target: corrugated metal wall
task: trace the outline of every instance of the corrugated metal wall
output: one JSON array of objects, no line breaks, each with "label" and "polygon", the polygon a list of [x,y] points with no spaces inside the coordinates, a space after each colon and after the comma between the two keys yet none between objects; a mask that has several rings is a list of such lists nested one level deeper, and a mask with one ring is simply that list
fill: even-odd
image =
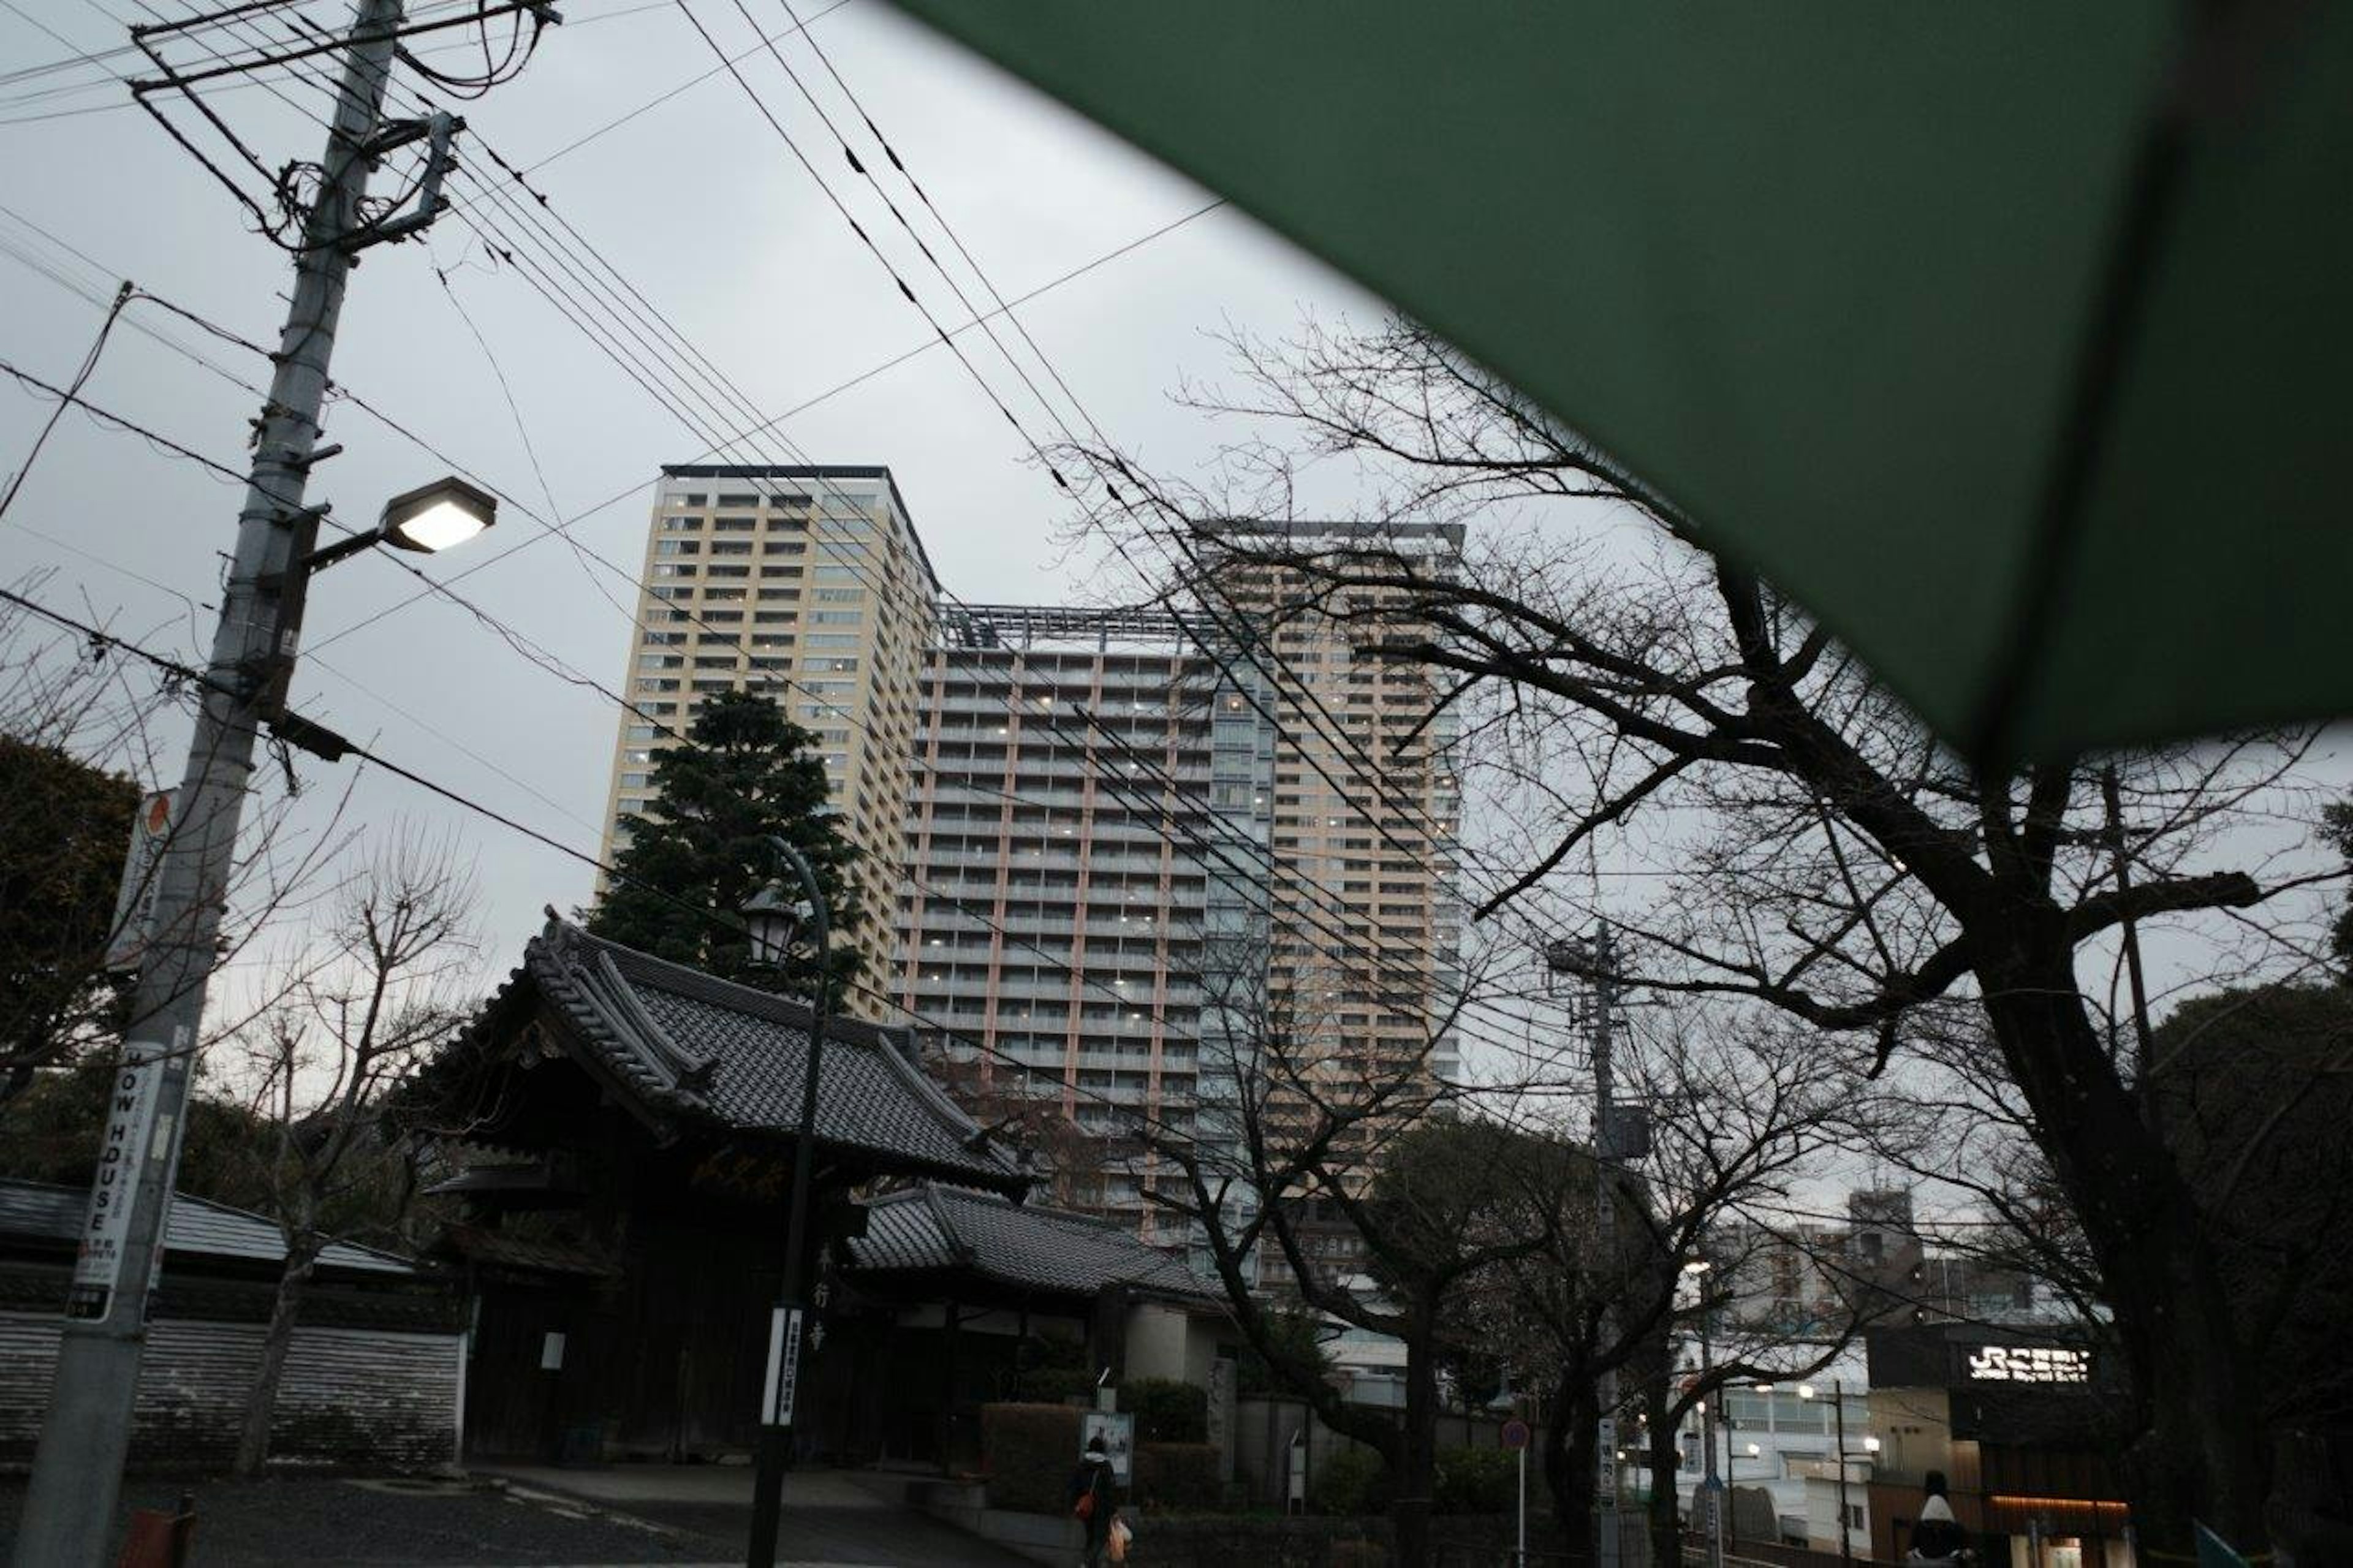
[{"label": "corrugated metal wall", "polygon": [[[462,1350],[459,1335],[304,1326],[297,1328],[275,1413],[272,1458],[277,1461],[394,1470],[445,1466],[457,1457]],[[153,1322],[142,1368],[133,1442],[133,1462],[210,1469],[225,1467],[233,1456],[244,1400],[255,1375],[264,1328],[261,1324],[164,1320]],[[30,1461],[52,1378],[60,1323],[56,1314],[0,1313],[0,1466],[21,1466]]]}]

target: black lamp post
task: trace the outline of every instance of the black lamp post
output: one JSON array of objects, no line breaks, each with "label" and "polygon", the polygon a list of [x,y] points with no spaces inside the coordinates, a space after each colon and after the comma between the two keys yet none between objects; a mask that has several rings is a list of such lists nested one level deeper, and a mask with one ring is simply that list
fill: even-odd
[{"label": "black lamp post", "polygon": [[753,1521],[746,1558],[749,1568],[772,1568],[776,1561],[785,1468],[794,1426],[794,1402],[804,1322],[803,1278],[820,1072],[827,1024],[829,970],[828,908],[817,877],[804,855],[781,837],[770,837],[769,846],[797,876],[804,897],[789,901],[780,880],[772,880],[741,907],[756,963],[780,970],[804,921],[811,931],[818,976],[811,996],[811,1026],[789,1203],[789,1217],[780,1300],[773,1310],[765,1382],[763,1390]]}]

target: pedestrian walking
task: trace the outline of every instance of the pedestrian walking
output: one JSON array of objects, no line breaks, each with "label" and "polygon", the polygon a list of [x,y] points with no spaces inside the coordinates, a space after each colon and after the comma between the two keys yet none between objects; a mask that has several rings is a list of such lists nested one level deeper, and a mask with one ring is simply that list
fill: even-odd
[{"label": "pedestrian walking", "polygon": [[1929,1470],[1924,1478],[1924,1500],[1912,1531],[1906,1563],[1927,1568],[1959,1568],[1972,1560],[1966,1535],[1957,1522],[1947,1494],[1947,1483],[1942,1471]]},{"label": "pedestrian walking", "polygon": [[1103,1437],[1099,1432],[1088,1441],[1082,1459],[1070,1480],[1068,1495],[1072,1515],[1081,1521],[1084,1532],[1083,1568],[1101,1568],[1114,1520],[1117,1501],[1114,1474]]}]

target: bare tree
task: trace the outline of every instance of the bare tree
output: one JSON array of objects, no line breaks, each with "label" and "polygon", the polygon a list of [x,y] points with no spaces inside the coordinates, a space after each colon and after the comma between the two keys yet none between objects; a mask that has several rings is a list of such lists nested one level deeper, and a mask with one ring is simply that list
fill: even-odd
[{"label": "bare tree", "polygon": [[[133,956],[148,885],[137,880],[117,902],[142,781],[164,781],[164,743],[190,699],[186,685],[98,641],[88,642],[13,600],[0,601],[0,1113],[41,1074],[120,1038],[129,1023],[130,970],[110,970],[110,953],[126,935]],[[283,811],[264,811],[262,826],[239,851],[224,891],[231,909],[221,948],[221,964],[234,963],[280,915],[301,908],[343,847],[341,800],[322,826],[308,832],[290,826]],[[280,804],[297,791],[290,761],[279,774],[259,774],[253,787]],[[206,1026],[206,1044],[241,1026],[245,1013],[271,1000],[268,994]],[[18,583],[19,599],[33,600],[49,582],[45,574]],[[88,622],[104,623],[96,609],[84,608]]]},{"label": "bare tree", "polygon": [[1614,1243],[1603,1245],[1590,1152],[1564,1140],[1576,1176],[1548,1199],[1560,1212],[1544,1227],[1545,1247],[1502,1260],[1468,1283],[1460,1319],[1495,1326],[1498,1352],[1548,1394],[1544,1468],[1565,1530],[1582,1529],[1605,1458],[1596,1449],[1602,1374],[1620,1373],[1620,1430],[1631,1435],[1648,1418],[1648,1441],[1627,1438],[1653,1469],[1650,1527],[1656,1552],[1676,1551],[1674,1430],[1688,1412],[1734,1382],[1806,1373],[1828,1363],[1868,1322],[1874,1309],[1859,1295],[1799,1335],[1767,1328],[1727,1328],[1709,1367],[1672,1379],[1675,1345],[1724,1304],[1759,1232],[1746,1217],[1788,1201],[1792,1189],[1876,1114],[1854,1071],[1823,1070],[1812,1031],[1722,1007],[1685,1006],[1650,1019],[1627,1046],[1619,1099],[1649,1110],[1650,1148],[1641,1158],[1610,1167]]},{"label": "bare tree", "polygon": [[[1460,1283],[1485,1268],[1545,1246],[1542,1233],[1489,1221],[1497,1205],[1545,1184],[1549,1146],[1446,1114],[1453,1091],[1436,1082],[1427,1055],[1452,1015],[1434,1018],[1421,1051],[1370,1058],[1316,1004],[1317,987],[1269,989],[1261,970],[1244,965],[1218,977],[1217,1028],[1204,1028],[1204,1106],[1197,1124],[1141,1123],[1137,1136],[1168,1173],[1155,1189],[1157,1200],[1193,1229],[1225,1289],[1238,1326],[1277,1382],[1308,1404],[1327,1426],[1377,1450],[1388,1468],[1398,1561],[1416,1565],[1428,1563],[1441,1360],[1455,1342],[1447,1314]],[[1403,1422],[1346,1401],[1290,1328],[1289,1301],[1322,1317],[1398,1340],[1406,1354]],[[1261,1269],[1282,1283],[1262,1289]],[[1525,1211],[1540,1224],[1542,1205]]]},{"label": "bare tree", "polygon": [[[2136,1516],[2150,1545],[2185,1552],[2193,1513],[2242,1542],[2263,1539],[2270,1467],[2250,1362],[2227,1292],[2214,1222],[2136,1093],[2133,1042],[2103,1026],[2078,967],[2146,923],[2201,914],[2275,958],[2272,934],[2247,916],[2308,880],[2263,860],[2233,864],[2225,830],[2254,810],[2288,804],[2303,739],[2258,736],[2002,773],[1974,771],[1940,744],[1836,640],[1744,566],[1697,546],[1678,508],[1423,331],[1401,322],[1359,336],[1311,331],[1282,349],[1242,342],[1243,392],[1196,394],[1201,406],[1281,422],[1299,440],[1235,448],[1217,496],[1148,495],[1101,526],[1164,541],[1180,596],[1214,594],[1205,574],[1181,570],[1200,525],[1290,502],[1301,462],[1347,457],[1381,477],[1373,523],[1521,506],[1523,526],[1495,531],[1454,574],[1375,538],[1335,547],[1273,537],[1220,542],[1303,584],[1296,613],[1357,623],[1365,653],[1438,671],[1458,702],[1482,702],[1488,788],[1510,793],[1502,844],[1481,861],[1480,914],[1552,931],[1593,906],[1576,876],[1601,854],[1658,868],[1659,897],[1609,911],[1634,931],[1621,984],[1763,1002],[1848,1043],[1842,1060],[1875,1072],[1894,1058],[1926,1005],[1958,996],[1980,1008],[2002,1074],[2080,1226],[2137,1403],[2131,1458]],[[1534,514],[1563,498],[1597,503],[1585,543],[1549,542]]]},{"label": "bare tree", "polygon": [[[323,1251],[335,1241],[381,1241],[395,1237],[415,1194],[416,1168],[403,1122],[390,1113],[436,1047],[449,1038],[468,1011],[461,987],[476,962],[471,885],[449,847],[402,832],[347,886],[333,914],[325,958],[248,1033],[254,1111],[271,1129],[259,1177],[270,1193],[285,1251],[234,1463],[239,1477],[257,1475],[267,1462],[273,1414],[301,1307]],[[405,1116],[419,1115],[419,1106],[402,1104]]]}]

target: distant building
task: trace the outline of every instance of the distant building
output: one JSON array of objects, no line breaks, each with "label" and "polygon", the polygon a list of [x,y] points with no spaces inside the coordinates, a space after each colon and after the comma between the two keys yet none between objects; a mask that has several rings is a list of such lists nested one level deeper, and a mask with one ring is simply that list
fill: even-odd
[{"label": "distant building", "polygon": [[[993,1119],[1040,1101],[1095,1138],[1121,1139],[1140,1117],[1177,1133],[1193,1131],[1202,1077],[1202,973],[1221,827],[1210,820],[1212,665],[1187,647],[1175,617],[1153,612],[961,605],[942,610],[940,641],[926,656],[914,773],[904,825],[908,876],[899,893],[893,991],[965,1101]],[[1155,1239],[1182,1241],[1146,1201],[1145,1165],[1098,1146],[1092,1171],[1050,1173],[1065,1197]]]},{"label": "distant building", "polygon": [[[1223,524],[1201,536],[1209,578],[1154,610],[961,605],[944,595],[887,468],[681,465],[665,468],[651,519],[629,686],[611,778],[607,851],[627,844],[632,819],[655,807],[652,763],[712,692],[765,689],[817,736],[870,915],[856,932],[876,991],[892,999],[852,1010],[904,1016],[951,1088],[984,1122],[1029,1121],[1043,1107],[1077,1140],[1040,1128],[1044,1173],[1058,1201],[1117,1218],[1156,1244],[1183,1245],[1150,1193],[1161,1173],[1127,1137],[1142,1123],[1228,1145],[1240,1137],[1236,1087],[1256,1074],[1271,1020],[1343,1088],[1398,1073],[1451,1077],[1459,1055],[1445,1013],[1461,989],[1451,725],[1430,670],[1377,657],[1377,646],[1419,630],[1395,605],[1313,603],[1297,570],[1255,558],[1253,544],[1328,553],[1380,548],[1451,574],[1462,531],[1438,525]],[[1365,1127],[1349,1152],[1369,1152],[1377,1130]]]},{"label": "distant building", "polygon": [[[664,468],[651,518],[626,694],[641,713],[623,713],[613,763],[604,850],[607,858],[628,841],[629,824],[652,804],[651,761],[686,731],[705,696],[737,689],[766,690],[817,738],[843,831],[862,855],[855,873],[868,908],[878,912],[854,933],[872,976],[885,973],[890,960],[890,921],[913,743],[915,695],[923,650],[930,643],[938,583],[888,468],[861,466],[680,465]],[[845,1004],[862,1015],[876,1010],[855,993]]]},{"label": "distant building", "polygon": [[1296,1026],[1326,1031],[1336,1047],[1335,1069],[1351,1062],[1370,1078],[1412,1064],[1439,1079],[1454,1075],[1460,1048],[1445,1011],[1461,991],[1461,910],[1455,855],[1461,791],[1450,757],[1456,729],[1433,669],[1379,655],[1382,646],[1430,634],[1394,590],[1328,591],[1316,576],[1359,555],[1411,560],[1437,582],[1455,575],[1463,535],[1458,525],[1244,521],[1204,530],[1206,574],[1242,624],[1220,623],[1233,643],[1231,690],[1220,698],[1217,727],[1250,734],[1256,767],[1248,787],[1272,795],[1269,844],[1281,871],[1271,879],[1269,998]]},{"label": "distant building", "polygon": [[1714,1248],[1726,1259],[1732,1283],[1723,1319],[1736,1330],[1781,1333],[1796,1341],[1837,1331],[1858,1321],[1892,1323],[2034,1316],[2039,1309],[2031,1278],[1981,1258],[1947,1248],[1932,1251],[1915,1217],[1912,1194],[1907,1189],[1857,1189],[1847,1194],[1845,1222],[1827,1219],[1728,1226],[1719,1232]]}]

